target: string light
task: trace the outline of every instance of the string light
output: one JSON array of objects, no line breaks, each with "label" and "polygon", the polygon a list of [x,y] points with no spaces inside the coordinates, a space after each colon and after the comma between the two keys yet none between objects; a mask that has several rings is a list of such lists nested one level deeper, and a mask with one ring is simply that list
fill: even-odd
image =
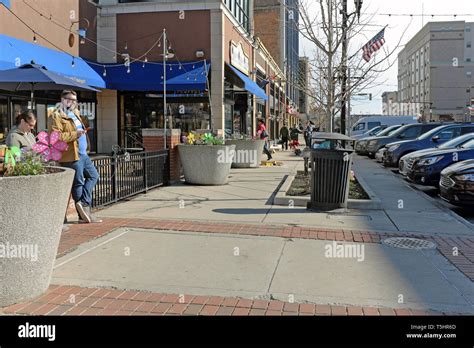
[{"label": "string light", "polygon": [[179,70],[182,70],[182,66],[183,65],[179,64]]},{"label": "string light", "polygon": [[74,68],[75,66],[75,60],[73,59],[75,59],[73,55],[72,60],[71,67]]},{"label": "string light", "polygon": [[127,50],[128,50],[128,45],[127,41],[125,41],[125,45],[124,49]]},{"label": "string light", "polygon": [[34,31],[33,33],[34,34],[33,38],[33,42],[36,43],[37,41],[36,35]]},{"label": "string light", "polygon": [[130,67],[127,68],[127,73],[130,73],[131,69],[130,71]]},{"label": "string light", "polygon": [[106,77],[107,73],[106,72],[106,68],[104,64],[103,75],[102,73],[103,77]]}]

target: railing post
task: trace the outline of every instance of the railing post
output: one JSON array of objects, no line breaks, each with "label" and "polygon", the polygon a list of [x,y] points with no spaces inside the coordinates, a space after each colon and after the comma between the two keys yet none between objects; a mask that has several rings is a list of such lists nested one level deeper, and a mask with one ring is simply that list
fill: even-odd
[{"label": "railing post", "polygon": [[117,159],[118,157],[116,153],[114,153],[114,155],[112,158],[112,173],[113,179],[112,183],[113,189],[113,200],[115,203],[118,199],[118,163]]},{"label": "railing post", "polygon": [[143,169],[144,181],[145,193],[147,193],[148,189],[148,168],[147,164],[148,164],[147,158],[148,160],[147,152],[144,152],[143,155]]}]

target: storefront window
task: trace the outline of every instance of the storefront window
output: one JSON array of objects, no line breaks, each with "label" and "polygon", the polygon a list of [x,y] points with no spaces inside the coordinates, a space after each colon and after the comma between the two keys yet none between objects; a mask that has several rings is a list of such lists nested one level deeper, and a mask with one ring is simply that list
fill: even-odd
[{"label": "storefront window", "polygon": [[9,130],[8,113],[8,102],[6,98],[0,98],[0,144],[4,144]]},{"label": "storefront window", "polygon": [[[127,138],[132,138],[136,139],[141,137],[141,129],[152,128],[164,128],[164,106],[162,97],[153,97],[142,94],[123,93],[124,106],[121,130],[123,137],[124,146],[128,146]],[[184,132],[188,132],[199,129],[208,129],[210,115],[208,98],[169,98],[167,101],[167,128],[179,129]]]}]

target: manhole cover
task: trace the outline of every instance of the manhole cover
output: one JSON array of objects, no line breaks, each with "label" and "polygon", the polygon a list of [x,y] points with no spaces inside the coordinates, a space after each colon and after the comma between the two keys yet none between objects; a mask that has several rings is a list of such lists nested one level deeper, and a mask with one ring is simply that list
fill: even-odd
[{"label": "manhole cover", "polygon": [[432,242],[426,240],[413,238],[401,237],[392,237],[394,238],[389,238],[382,240],[382,244],[392,247],[398,248],[411,249],[419,250],[424,249],[436,249],[436,244]]}]

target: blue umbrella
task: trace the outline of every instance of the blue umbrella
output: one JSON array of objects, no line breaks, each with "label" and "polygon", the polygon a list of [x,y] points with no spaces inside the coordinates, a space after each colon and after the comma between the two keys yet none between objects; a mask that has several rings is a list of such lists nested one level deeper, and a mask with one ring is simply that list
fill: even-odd
[{"label": "blue umbrella", "polygon": [[17,68],[0,71],[0,90],[17,91],[23,91],[27,90],[31,91],[31,100],[33,106],[34,104],[34,90],[61,90],[66,89],[83,90],[99,92],[100,91],[81,82],[47,70],[45,67],[35,64],[26,64]]}]

